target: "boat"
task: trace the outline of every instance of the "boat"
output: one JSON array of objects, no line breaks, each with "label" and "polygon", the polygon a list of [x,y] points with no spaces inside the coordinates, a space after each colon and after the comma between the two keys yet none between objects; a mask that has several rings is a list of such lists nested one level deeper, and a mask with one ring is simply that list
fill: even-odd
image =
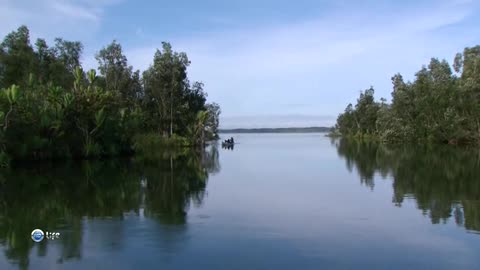
[{"label": "boat", "polygon": [[233,147],[234,145],[234,143],[228,142],[222,142],[222,147]]},{"label": "boat", "polygon": [[222,143],[222,148],[231,149],[235,148],[234,147],[235,142],[233,138],[229,138],[231,139],[224,140]]}]

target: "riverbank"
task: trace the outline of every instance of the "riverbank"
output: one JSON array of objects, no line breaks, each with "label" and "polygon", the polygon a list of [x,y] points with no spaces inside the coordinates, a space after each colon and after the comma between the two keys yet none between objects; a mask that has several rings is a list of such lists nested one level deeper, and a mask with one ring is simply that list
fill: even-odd
[{"label": "riverbank", "polygon": [[0,64],[2,68],[0,76],[0,167],[7,167],[11,161],[20,160],[77,159],[90,159],[126,155],[141,151],[161,151],[162,147],[183,147],[202,146],[204,142],[218,137],[218,131],[220,108],[217,103],[207,103],[207,95],[201,82],[190,82],[187,73],[190,62],[185,52],[175,52],[169,43],[163,41],[162,48],[157,50],[153,56],[153,64],[142,73],[130,66],[120,44],[114,41],[99,50],[96,54],[98,68],[85,71],[80,62],[83,46],[80,42],[57,39],[54,46],[49,47],[43,39],[38,39],[33,47],[30,41],[29,28],[22,26],[8,34],[0,44]]},{"label": "riverbank", "polygon": [[355,104],[348,104],[344,112],[338,116],[334,132],[346,136],[362,137],[367,136],[378,137],[380,141],[397,143],[408,142],[422,142],[459,145],[480,144],[480,110],[478,106],[480,101],[479,90],[480,78],[477,66],[480,65],[480,45],[464,49],[463,53],[458,53],[454,58],[453,71],[448,61],[432,58],[429,64],[423,67],[416,73],[413,81],[404,81],[402,75],[396,73],[392,78],[392,98],[389,104],[386,99],[375,100],[375,89],[371,87],[361,92]]}]

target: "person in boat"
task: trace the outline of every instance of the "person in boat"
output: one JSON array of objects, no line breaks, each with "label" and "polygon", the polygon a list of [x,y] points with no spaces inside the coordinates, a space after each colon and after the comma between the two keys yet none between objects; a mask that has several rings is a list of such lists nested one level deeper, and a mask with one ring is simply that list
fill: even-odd
[{"label": "person in boat", "polygon": [[234,144],[234,140],[232,136],[231,138],[224,141],[224,144]]}]

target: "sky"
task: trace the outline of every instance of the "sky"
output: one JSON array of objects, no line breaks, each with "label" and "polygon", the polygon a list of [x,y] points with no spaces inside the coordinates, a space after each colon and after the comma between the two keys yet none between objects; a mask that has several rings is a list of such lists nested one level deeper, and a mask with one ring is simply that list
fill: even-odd
[{"label": "sky", "polygon": [[415,73],[434,56],[451,62],[455,54],[467,47],[480,44],[480,3],[467,0],[379,0],[299,0],[295,1],[273,0],[178,0],[174,1],[152,0],[145,1],[113,0],[0,0],[0,36],[2,37],[23,24],[29,27],[32,41],[39,37],[44,38],[52,44],[55,37],[81,41],[85,47],[81,62],[85,68],[96,68],[95,53],[114,39],[121,43],[130,64],[136,69],[145,70],[151,64],[155,50],[161,47],[161,41],[170,41],[175,51],[186,51],[192,63],[188,70],[191,81],[203,81],[210,101],[219,103],[222,111],[220,127],[225,128],[332,126],[338,114],[342,112],[348,103],[354,103],[361,90],[374,86],[376,97],[391,98],[391,77],[399,72],[407,79],[413,79]]}]

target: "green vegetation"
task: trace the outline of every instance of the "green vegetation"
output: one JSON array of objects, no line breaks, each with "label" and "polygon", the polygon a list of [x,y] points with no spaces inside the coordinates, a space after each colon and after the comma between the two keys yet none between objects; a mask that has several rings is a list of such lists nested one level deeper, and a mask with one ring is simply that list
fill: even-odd
[{"label": "green vegetation", "polygon": [[393,85],[392,100],[391,104],[387,104],[385,98],[375,102],[373,88],[368,89],[361,93],[356,105],[349,104],[343,113],[339,115],[333,133],[340,134],[345,137],[368,137],[390,142],[420,141],[427,142],[457,144],[480,143],[480,45],[472,48],[465,48],[463,53],[456,54],[453,66],[454,73],[446,60],[431,59],[430,64],[416,73],[414,82],[405,82],[400,74],[394,75],[392,79]]},{"label": "green vegetation", "polygon": [[217,133],[220,109],[217,104],[207,104],[202,82],[189,83],[187,69],[190,63],[186,54],[175,52],[169,43],[162,43],[162,50],[157,50],[153,58],[153,64],[142,74],[129,66],[120,44],[115,41],[100,50],[96,55],[99,75],[95,70],[84,71],[81,67],[80,59],[83,47],[80,42],[72,42],[57,38],[53,46],[49,47],[44,39],[39,39],[31,46],[28,27],[22,26],[15,31],[6,36],[0,46],[0,167],[8,166],[10,160],[32,160],[66,158],[85,158],[129,154],[138,149],[145,149],[153,144],[160,147],[164,142],[168,145],[184,146],[203,145],[205,141],[217,138]]}]

